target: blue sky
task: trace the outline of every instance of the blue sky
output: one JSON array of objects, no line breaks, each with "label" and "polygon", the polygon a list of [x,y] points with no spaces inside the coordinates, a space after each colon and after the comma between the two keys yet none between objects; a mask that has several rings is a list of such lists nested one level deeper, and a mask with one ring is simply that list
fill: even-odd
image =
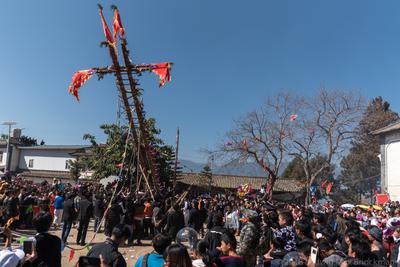
[{"label": "blue sky", "polygon": [[[204,157],[198,150],[211,147],[223,139],[224,133],[232,127],[232,121],[261,105],[266,97],[283,89],[309,95],[321,87],[336,89],[359,90],[367,99],[379,95],[388,100],[396,111],[400,111],[399,95],[400,77],[400,1],[344,0],[327,1],[315,0],[290,1],[284,0],[257,0],[251,1],[219,0],[186,1],[180,0],[132,1],[100,1],[105,8],[105,16],[110,25],[112,16],[109,6],[114,3],[119,6],[133,60],[137,63],[149,63],[167,61],[175,61],[171,83],[160,89],[157,78],[151,74],[142,75],[140,82],[144,90],[144,103],[148,116],[155,117],[167,143],[174,144],[176,126],[181,128],[181,157],[201,162]],[[0,82],[1,104],[0,121],[13,120],[29,135],[50,144],[81,144],[83,133],[91,133],[101,137],[99,124],[115,122],[116,114],[117,92],[113,77],[109,77],[99,82],[94,78],[81,89],[81,102],[77,103],[68,93],[68,85],[75,70],[111,64],[107,51],[98,45],[104,39],[95,1],[48,1],[5,1],[0,10],[0,27],[2,35],[0,46]],[[7,132],[3,125],[0,132]]]}]

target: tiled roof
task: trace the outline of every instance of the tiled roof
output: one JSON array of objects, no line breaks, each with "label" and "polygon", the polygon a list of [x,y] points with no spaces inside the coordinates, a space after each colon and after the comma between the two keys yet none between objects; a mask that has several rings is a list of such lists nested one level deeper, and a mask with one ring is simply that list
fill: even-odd
[{"label": "tiled roof", "polygon": [[42,145],[40,146],[21,146],[17,147],[20,149],[39,150],[76,150],[84,148],[88,148],[91,146],[87,145]]},{"label": "tiled roof", "polygon": [[400,130],[400,121],[398,121],[382,128],[378,129],[374,131],[372,131],[372,134],[375,135],[383,134],[389,132],[397,130]]},{"label": "tiled roof", "polygon": [[55,171],[37,170],[22,170],[22,172],[20,174],[25,178],[56,178],[71,179],[71,177],[70,172],[66,171]]},{"label": "tiled roof", "polygon": [[[229,189],[233,189],[237,188],[240,184],[251,184],[254,189],[260,189],[262,185],[266,185],[266,177],[233,176],[229,175],[223,175],[213,174],[212,179],[212,186],[222,188]],[[278,179],[275,184],[274,191],[289,192],[301,192],[304,188],[304,183],[294,180],[282,179]],[[199,176],[202,175],[199,173],[181,173],[177,179],[177,182],[189,185],[199,186],[200,182]]]}]

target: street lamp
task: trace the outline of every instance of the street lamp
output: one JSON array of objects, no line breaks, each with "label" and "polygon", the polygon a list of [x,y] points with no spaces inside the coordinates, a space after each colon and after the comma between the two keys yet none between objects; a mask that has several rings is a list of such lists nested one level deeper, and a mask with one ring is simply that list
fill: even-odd
[{"label": "street lamp", "polygon": [[9,127],[9,130],[7,144],[7,148],[6,152],[7,152],[5,168],[5,172],[10,170],[10,143],[11,129],[12,125],[16,125],[16,122],[10,121],[6,121],[1,124]]}]

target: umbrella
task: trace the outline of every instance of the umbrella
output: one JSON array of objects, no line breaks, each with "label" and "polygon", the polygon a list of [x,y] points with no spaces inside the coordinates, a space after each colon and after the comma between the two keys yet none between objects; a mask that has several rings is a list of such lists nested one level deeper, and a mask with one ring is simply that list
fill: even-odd
[{"label": "umbrella", "polygon": [[369,209],[369,206],[367,205],[358,205],[356,206],[362,209],[366,209],[364,210]]},{"label": "umbrella", "polygon": [[351,209],[355,207],[355,205],[347,203],[348,204],[345,204],[341,205],[342,208],[347,209]]},{"label": "umbrella", "polygon": [[373,205],[373,207],[372,205],[373,209],[380,211],[384,210],[383,209],[381,206],[377,205]]},{"label": "umbrella", "polygon": [[102,179],[98,182],[101,182],[99,183],[105,186],[109,183],[111,183],[115,181],[119,180],[119,176],[113,175],[111,175],[107,177]]}]

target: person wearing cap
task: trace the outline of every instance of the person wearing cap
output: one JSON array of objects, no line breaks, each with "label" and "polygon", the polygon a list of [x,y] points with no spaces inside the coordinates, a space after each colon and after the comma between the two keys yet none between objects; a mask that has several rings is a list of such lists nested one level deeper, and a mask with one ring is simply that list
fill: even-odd
[{"label": "person wearing cap", "polygon": [[367,233],[367,236],[368,238],[371,242],[371,253],[375,255],[378,259],[386,259],[386,252],[382,244],[382,232],[378,227],[374,226],[373,226],[371,227],[370,227]]},{"label": "person wearing cap", "polygon": [[257,217],[257,213],[245,213],[245,224],[243,228],[240,233],[240,241],[238,249],[238,254],[243,257],[246,263],[246,266],[255,266],[257,257],[257,250],[259,242],[260,235],[257,228],[255,224]]},{"label": "person wearing cap", "polygon": [[5,235],[6,239],[5,248],[1,250],[0,251],[0,266],[9,267],[13,267],[22,266],[23,263],[31,262],[35,260],[37,256],[36,251],[34,246],[32,246],[32,254],[30,255],[25,255],[25,254],[23,250],[18,248],[19,249],[12,250],[11,246],[12,234],[10,229],[8,228],[4,228],[4,230],[3,234]]}]

